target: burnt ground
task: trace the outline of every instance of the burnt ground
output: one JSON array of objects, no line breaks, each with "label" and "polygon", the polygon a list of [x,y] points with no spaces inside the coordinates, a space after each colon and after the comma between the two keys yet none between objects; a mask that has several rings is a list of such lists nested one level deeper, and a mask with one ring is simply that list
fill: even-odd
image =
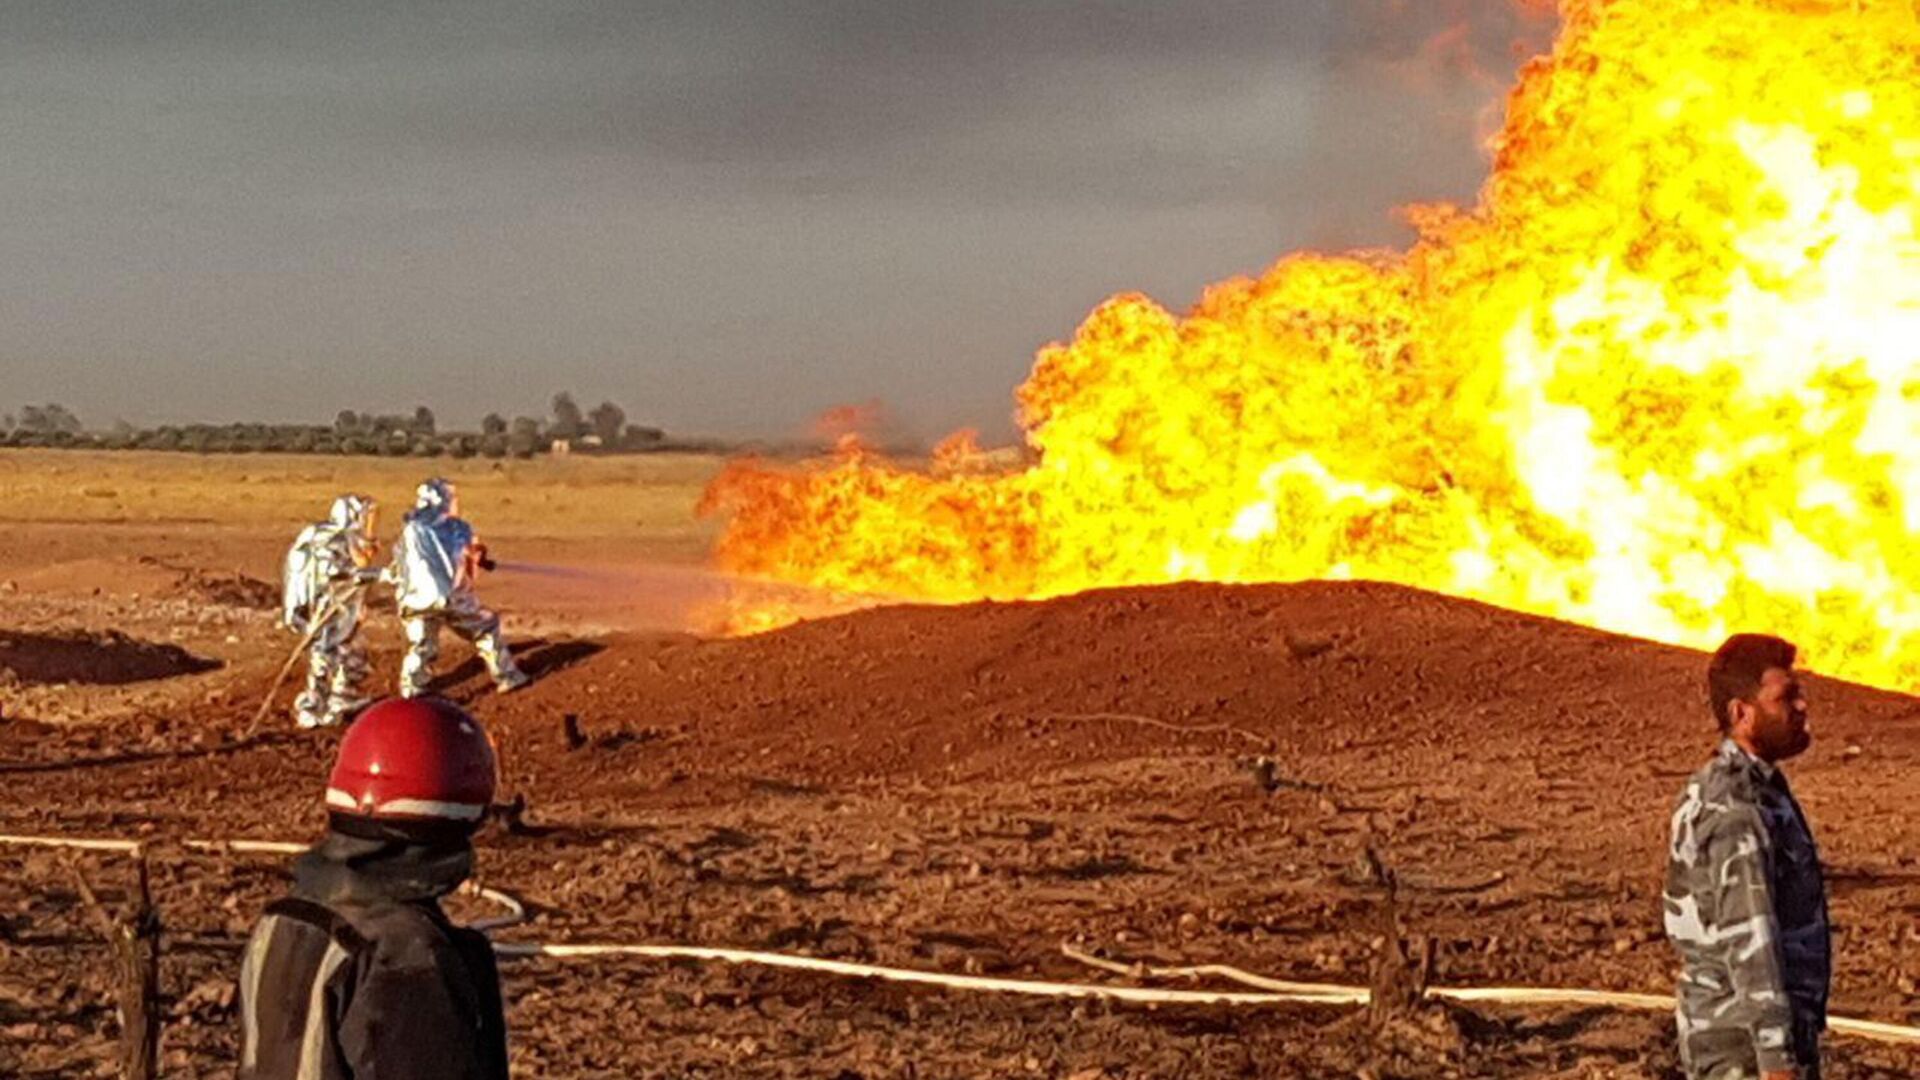
[{"label": "burnt ground", "polygon": [[[737,641],[662,635],[568,636],[548,628],[519,645],[540,681],[517,696],[491,697],[471,660],[450,671],[445,692],[471,703],[500,743],[507,795],[527,799],[526,829],[483,834],[482,877],[527,899],[535,919],[503,939],[668,942],[778,949],[899,966],[1074,981],[1119,981],[1061,956],[1062,942],[1126,961],[1229,964],[1284,978],[1365,983],[1384,941],[1382,893],[1365,853],[1372,847],[1399,874],[1405,926],[1432,941],[1436,982],[1667,991],[1673,961],[1658,924],[1666,819],[1683,778],[1712,748],[1697,654],[1379,584],[1121,590],[1040,603],[880,609]],[[578,959],[505,962],[516,1075],[798,1077],[1676,1077],[1667,1017],[1596,1009],[1494,1009],[1435,1016],[1431,1028],[1377,1040],[1354,1012],[1326,1007],[1161,1008],[993,997],[693,963]],[[232,976],[249,922],[281,885],[281,858],[168,854],[167,837],[313,837],[333,734],[296,734],[278,713],[257,733],[249,720],[288,643],[269,631],[270,612],[192,600],[224,666],[113,688],[51,721],[0,721],[0,832],[157,837],[154,889],[166,930],[167,1075],[232,1075]],[[1838,953],[1836,1013],[1920,1023],[1920,826],[1908,810],[1920,788],[1920,700],[1815,678],[1815,749],[1790,769],[1829,864]],[[30,1077],[108,1076],[115,1028],[104,954],[75,900],[74,866],[119,906],[133,877],[114,857],[0,848],[0,1075]],[[1920,1075],[1920,1051],[1835,1038],[1829,1077]],[[398,666],[390,626],[377,625],[380,671]],[[39,685],[20,692],[44,711],[70,699]],[[130,646],[104,641],[103,671]]]}]

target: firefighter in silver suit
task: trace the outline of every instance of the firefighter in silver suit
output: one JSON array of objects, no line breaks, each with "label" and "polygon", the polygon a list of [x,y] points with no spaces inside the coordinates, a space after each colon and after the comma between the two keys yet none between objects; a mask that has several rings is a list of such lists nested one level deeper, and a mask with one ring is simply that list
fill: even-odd
[{"label": "firefighter in silver suit", "polygon": [[368,670],[366,651],[358,636],[366,588],[381,577],[379,568],[371,565],[376,549],[373,537],[377,504],[365,495],[343,494],[333,502],[328,520],[305,527],[286,554],[283,570],[283,625],[306,638],[308,676],[305,690],[295,701],[295,721],[302,729],[330,726],[343,722],[369,701],[362,689]]},{"label": "firefighter in silver suit", "polygon": [[408,645],[400,680],[400,695],[410,697],[424,693],[431,679],[442,629],[447,629],[472,643],[500,692],[509,692],[531,681],[514,663],[503,636],[499,616],[479,603],[473,587],[477,571],[493,568],[484,545],[477,542],[471,526],[458,516],[457,494],[452,483],[436,477],[418,486],[415,508],[407,514],[389,571],[396,588],[397,605]]}]

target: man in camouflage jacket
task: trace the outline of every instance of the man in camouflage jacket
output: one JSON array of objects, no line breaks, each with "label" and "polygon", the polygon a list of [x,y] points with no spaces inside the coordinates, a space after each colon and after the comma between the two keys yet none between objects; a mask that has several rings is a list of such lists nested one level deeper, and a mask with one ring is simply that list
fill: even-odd
[{"label": "man in camouflage jacket", "polygon": [[1672,839],[1664,900],[1665,930],[1681,956],[1677,1017],[1681,1062],[1691,1080],[1818,1080],[1831,966],[1831,947],[1822,873],[1811,830],[1777,763],[1803,752],[1809,744],[1805,696],[1793,666],[1796,648],[1779,638],[1744,634],[1731,637],[1714,656],[1707,671],[1710,698],[1723,738],[1714,758],[1690,778],[1672,820]]}]

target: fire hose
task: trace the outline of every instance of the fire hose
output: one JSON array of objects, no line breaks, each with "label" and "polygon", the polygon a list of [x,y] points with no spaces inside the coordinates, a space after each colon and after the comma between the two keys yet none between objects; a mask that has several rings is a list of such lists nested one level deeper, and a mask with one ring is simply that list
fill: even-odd
[{"label": "fire hose", "polygon": [[306,628],[301,637],[270,683],[260,706],[254,715],[246,733],[249,737],[258,731],[273,706],[274,700],[286,678],[325,627],[345,604],[348,597],[360,584],[329,589],[308,619]]},{"label": "fire hose", "polygon": [[[1293,1004],[1365,1006],[1372,996],[1366,987],[1278,980],[1229,966],[1155,967],[1109,962],[1063,944],[1062,954],[1070,960],[1131,977],[1218,978],[1255,988],[1251,991],[1184,990],[1000,978],[863,964],[776,952],[666,944],[495,942],[495,953],[504,957],[681,959],[808,971],[853,978],[874,979],[968,991],[1045,997],[1102,999],[1143,1004],[1258,1006]],[[1556,1006],[1575,1005],[1646,1011],[1671,1011],[1675,1000],[1667,996],[1569,988],[1513,987],[1429,987],[1428,997],[1460,1002]],[[149,846],[137,840],[0,835],[0,845],[28,845],[141,855]],[[1881,1042],[1920,1044],[1920,1028],[1839,1016],[1828,1019],[1829,1031]],[[505,914],[468,923],[474,929],[493,932],[526,922],[525,905],[506,892],[470,883],[465,891],[501,906]],[[195,852],[294,853],[307,850],[307,845],[277,841],[193,839],[178,845]]]}]

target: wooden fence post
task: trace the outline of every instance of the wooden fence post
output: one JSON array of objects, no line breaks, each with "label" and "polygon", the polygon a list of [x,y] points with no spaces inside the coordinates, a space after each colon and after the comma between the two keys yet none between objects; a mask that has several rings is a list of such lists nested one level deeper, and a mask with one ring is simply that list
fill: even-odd
[{"label": "wooden fence post", "polygon": [[116,976],[120,1033],[119,1073],[126,1080],[156,1080],[158,1047],[160,1034],[159,985],[160,923],[151,900],[148,865],[143,849],[134,850],[137,884],[136,901],[131,920],[116,920],[100,902],[76,862],[70,865],[80,896],[93,921],[110,946]]}]

